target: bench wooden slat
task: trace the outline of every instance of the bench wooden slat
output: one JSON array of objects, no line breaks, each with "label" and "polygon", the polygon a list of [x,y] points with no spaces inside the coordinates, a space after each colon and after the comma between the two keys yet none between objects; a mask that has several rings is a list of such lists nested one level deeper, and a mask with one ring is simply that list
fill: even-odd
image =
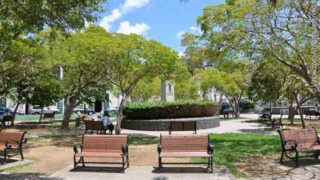
[{"label": "bench wooden slat", "polygon": [[[306,129],[285,130],[280,130],[278,131],[280,136],[282,147],[282,152],[280,160],[282,163],[284,155],[289,158],[291,159],[295,159],[296,163],[296,166],[298,166],[298,162],[299,152],[308,151],[315,151],[314,157],[317,159],[320,151],[320,144],[318,136],[316,129],[312,128],[304,128]],[[287,154],[288,151],[295,151],[295,157],[292,157]]]},{"label": "bench wooden slat", "polygon": [[[208,158],[208,166],[211,170],[212,171],[213,156],[212,151],[213,153],[213,147],[211,144],[209,147],[209,139],[208,135],[196,135],[192,134],[194,135],[161,135],[160,140],[160,144],[158,148],[159,156],[159,168],[161,168],[164,163],[162,162],[162,158],[172,158],[201,157]],[[209,149],[210,146],[210,151]]]},{"label": "bench wooden slat", "polygon": [[[122,158],[122,163],[123,169],[124,171],[125,162],[125,160],[127,164],[127,168],[129,165],[128,156],[127,143],[127,139],[128,139],[127,135],[84,135],[82,141],[82,151],[78,152],[77,148],[75,147],[74,163],[74,167],[76,167],[78,163],[82,162],[84,166],[84,158],[101,158],[105,157]],[[79,161],[76,160],[76,158],[79,158]]]}]

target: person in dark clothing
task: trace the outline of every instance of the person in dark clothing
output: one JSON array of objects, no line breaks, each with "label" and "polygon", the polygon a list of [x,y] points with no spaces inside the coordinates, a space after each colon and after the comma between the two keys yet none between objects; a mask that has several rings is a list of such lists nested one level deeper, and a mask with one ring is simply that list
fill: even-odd
[{"label": "person in dark clothing", "polygon": [[105,128],[105,129],[109,130],[109,131],[111,135],[114,129],[114,126],[112,122],[111,121],[109,113],[106,111],[105,111],[102,118],[103,124]]}]

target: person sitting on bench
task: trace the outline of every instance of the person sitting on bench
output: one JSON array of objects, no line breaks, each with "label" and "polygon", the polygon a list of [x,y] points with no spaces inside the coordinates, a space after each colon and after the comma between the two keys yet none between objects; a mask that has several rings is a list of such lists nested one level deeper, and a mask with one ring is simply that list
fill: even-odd
[{"label": "person sitting on bench", "polygon": [[111,135],[114,129],[114,126],[111,121],[109,113],[106,111],[104,111],[104,114],[102,118],[103,124],[105,128],[105,129],[109,130],[109,131]]}]

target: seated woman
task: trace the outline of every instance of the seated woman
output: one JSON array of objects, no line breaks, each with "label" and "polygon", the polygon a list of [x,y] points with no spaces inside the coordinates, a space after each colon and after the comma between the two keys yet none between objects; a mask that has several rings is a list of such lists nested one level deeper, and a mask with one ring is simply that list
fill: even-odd
[{"label": "seated woman", "polygon": [[103,115],[102,119],[105,129],[109,130],[109,131],[111,135],[114,129],[114,126],[111,121],[110,116],[106,110]]}]

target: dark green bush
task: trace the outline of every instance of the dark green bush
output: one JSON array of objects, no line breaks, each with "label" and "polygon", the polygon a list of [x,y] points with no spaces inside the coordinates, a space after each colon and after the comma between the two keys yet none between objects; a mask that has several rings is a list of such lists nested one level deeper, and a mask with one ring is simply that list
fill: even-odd
[{"label": "dark green bush", "polygon": [[150,102],[136,102],[127,104],[124,110],[124,114],[127,119],[156,119],[177,118],[200,117],[206,117],[216,115],[220,107],[211,101],[187,100],[177,100],[179,101],[171,102],[158,101]]}]

